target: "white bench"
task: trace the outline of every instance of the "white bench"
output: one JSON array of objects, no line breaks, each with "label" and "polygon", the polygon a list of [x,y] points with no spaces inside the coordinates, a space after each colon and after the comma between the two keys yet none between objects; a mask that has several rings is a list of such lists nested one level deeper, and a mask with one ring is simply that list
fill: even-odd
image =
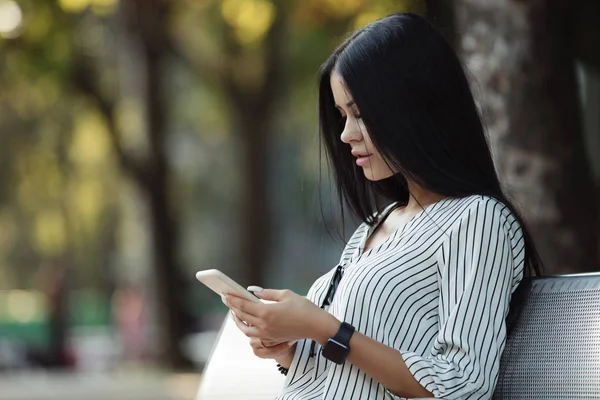
[{"label": "white bench", "polygon": [[208,363],[204,369],[196,400],[261,400],[274,399],[282,388],[285,378],[278,370],[274,360],[257,358],[253,353],[247,337],[241,333],[228,313],[222,326]]}]

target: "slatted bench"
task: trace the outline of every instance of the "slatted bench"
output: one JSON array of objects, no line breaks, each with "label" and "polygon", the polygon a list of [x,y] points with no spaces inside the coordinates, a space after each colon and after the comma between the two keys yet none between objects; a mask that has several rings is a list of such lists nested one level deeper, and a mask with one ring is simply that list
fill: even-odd
[{"label": "slatted bench", "polygon": [[515,294],[508,321],[509,336],[500,363],[501,370],[495,393],[494,399],[600,399],[600,273],[586,274],[560,275],[536,278],[527,281],[522,294]]}]

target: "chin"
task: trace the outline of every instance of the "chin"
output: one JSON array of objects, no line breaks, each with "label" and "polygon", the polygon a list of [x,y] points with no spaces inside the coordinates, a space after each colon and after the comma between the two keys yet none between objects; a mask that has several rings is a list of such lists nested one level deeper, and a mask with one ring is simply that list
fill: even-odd
[{"label": "chin", "polygon": [[388,178],[394,174],[388,173],[390,172],[384,173],[382,173],[378,171],[374,171],[370,169],[364,168],[366,169],[363,169],[364,176],[370,181],[377,181],[382,180]]},{"label": "chin", "polygon": [[365,171],[364,176],[370,181],[378,181],[384,179],[385,179],[385,177],[376,175],[375,173],[375,175],[370,172]]}]

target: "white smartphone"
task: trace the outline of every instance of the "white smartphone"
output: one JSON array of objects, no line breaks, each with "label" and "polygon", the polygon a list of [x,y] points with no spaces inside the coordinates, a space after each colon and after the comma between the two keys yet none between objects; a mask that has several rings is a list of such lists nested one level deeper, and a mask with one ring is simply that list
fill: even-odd
[{"label": "white smartphone", "polygon": [[258,298],[219,270],[215,269],[210,269],[197,272],[196,275],[196,279],[201,282],[216,293],[220,295],[227,294],[234,294],[238,296],[254,302],[260,302],[259,298]]}]

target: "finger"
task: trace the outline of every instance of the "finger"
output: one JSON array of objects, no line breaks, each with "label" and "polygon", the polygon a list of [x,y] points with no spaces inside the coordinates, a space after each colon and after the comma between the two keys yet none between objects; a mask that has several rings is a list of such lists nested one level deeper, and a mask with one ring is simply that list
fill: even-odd
[{"label": "finger", "polygon": [[249,326],[241,319],[236,315],[232,313],[230,313],[231,317],[233,318],[234,322],[236,325],[240,330],[245,335],[249,337],[257,337],[259,333],[255,327]]},{"label": "finger", "polygon": [[263,339],[262,342],[263,346],[268,348],[276,346],[282,343],[286,343],[285,341],[283,342],[279,340],[276,341],[274,340]]},{"label": "finger", "polygon": [[266,340],[261,340],[260,338],[256,337],[250,337],[249,343],[255,352],[262,349],[268,349],[277,345],[281,344],[282,343],[277,343],[269,346]]},{"label": "finger", "polygon": [[[287,291],[285,290],[265,289],[261,289],[263,290],[255,290],[253,291],[256,296],[264,300],[275,301],[280,301],[283,299],[284,295]],[[252,287],[254,289],[258,287]]]},{"label": "finger", "polygon": [[255,351],[257,350],[265,347],[260,339],[256,337],[251,337],[249,342],[251,346]]},{"label": "finger", "polygon": [[278,345],[271,347],[262,347],[254,350],[255,355],[262,358],[273,358],[282,353],[288,350],[291,347],[286,343],[282,343]]},{"label": "finger", "polygon": [[228,306],[233,309],[234,308],[243,312],[254,316],[258,316],[262,307],[265,306],[261,303],[257,302],[253,302],[240,297],[238,297],[232,294],[226,294],[226,301]]},{"label": "finger", "polygon": [[261,287],[257,286],[248,286],[247,289],[248,291],[252,292],[265,303],[274,303],[274,301],[263,299],[261,296],[261,294],[264,290],[266,290]]},{"label": "finger", "polygon": [[249,286],[248,285],[247,290],[254,293],[259,293],[264,290],[262,287],[258,286]]},{"label": "finger", "polygon": [[252,332],[255,336],[259,336],[257,331],[258,329],[256,326],[261,324],[261,320],[253,316],[235,308],[231,306],[231,309],[234,313],[236,318],[240,320],[240,323],[244,324],[248,328],[255,328],[251,331],[247,329],[242,331],[248,336],[248,333]]},{"label": "finger", "polygon": [[246,334],[246,331],[249,327],[239,318],[234,314],[230,312],[229,314],[238,328],[245,334]]}]

